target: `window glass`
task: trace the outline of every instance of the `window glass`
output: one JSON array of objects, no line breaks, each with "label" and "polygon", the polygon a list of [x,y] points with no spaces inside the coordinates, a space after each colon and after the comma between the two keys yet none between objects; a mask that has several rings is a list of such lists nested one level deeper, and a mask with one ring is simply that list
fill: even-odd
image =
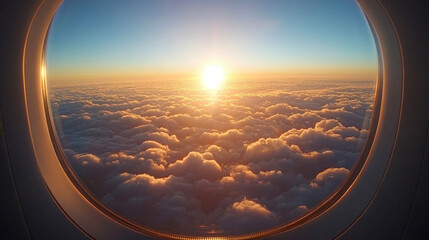
[{"label": "window glass", "polygon": [[155,1],[89,1],[65,0],[52,21],[46,45],[47,87],[50,109],[58,139],[68,162],[81,184],[108,208],[140,225],[158,231],[176,234],[213,236],[245,234],[265,230],[286,224],[304,215],[320,204],[341,185],[359,158],[368,134],[368,128],[373,106],[377,71],[377,53],[372,35],[362,12],[354,1],[334,0],[222,1],[165,0]]}]

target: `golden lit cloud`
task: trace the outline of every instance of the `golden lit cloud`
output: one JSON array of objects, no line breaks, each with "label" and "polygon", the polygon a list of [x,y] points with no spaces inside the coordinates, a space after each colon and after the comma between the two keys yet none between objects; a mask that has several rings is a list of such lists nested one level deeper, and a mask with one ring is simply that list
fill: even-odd
[{"label": "golden lit cloud", "polygon": [[232,210],[233,209],[236,211],[243,213],[253,213],[267,217],[273,216],[272,215],[272,213],[265,207],[255,201],[249,200],[246,198],[243,199],[243,200],[239,202],[235,202],[232,206]]}]

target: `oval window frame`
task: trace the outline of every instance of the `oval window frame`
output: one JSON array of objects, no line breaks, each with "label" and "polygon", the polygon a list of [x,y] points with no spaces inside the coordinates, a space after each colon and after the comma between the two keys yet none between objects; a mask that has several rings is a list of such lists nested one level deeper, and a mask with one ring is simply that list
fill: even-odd
[{"label": "oval window frame", "polygon": [[[359,5],[367,17],[373,28],[380,47],[382,74],[377,89],[381,94],[375,105],[379,110],[377,126],[373,128],[374,139],[363,156],[353,173],[342,189],[310,213],[287,225],[254,234],[228,237],[216,237],[216,239],[248,239],[272,236],[282,239],[286,238],[311,239],[315,237],[325,239],[332,239],[339,235],[353,224],[365,210],[376,193],[384,175],[387,170],[392,149],[396,140],[397,130],[401,109],[402,85],[402,73],[401,52],[395,31],[388,17],[376,1],[366,0],[358,0]],[[167,234],[147,229],[131,223],[95,201],[89,193],[78,184],[62,160],[55,142],[54,134],[47,105],[44,70],[44,43],[51,21],[62,0],[45,0],[38,9],[29,29],[24,49],[24,77],[26,112],[36,160],[45,183],[57,204],[71,221],[90,237],[98,239],[112,239],[121,238],[144,239],[148,237],[155,237],[179,239],[198,238]],[[335,222],[328,230],[326,227],[326,222]]]}]

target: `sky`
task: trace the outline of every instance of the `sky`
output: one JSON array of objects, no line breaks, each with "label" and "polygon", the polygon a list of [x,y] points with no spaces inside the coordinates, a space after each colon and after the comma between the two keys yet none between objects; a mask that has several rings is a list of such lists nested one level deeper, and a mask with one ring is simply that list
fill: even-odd
[{"label": "sky", "polygon": [[93,79],[113,80],[164,77],[171,78],[199,76],[206,65],[215,63],[222,67],[228,76],[278,76],[344,78],[374,78],[377,68],[377,57],[373,39],[363,14],[355,1],[349,0],[332,0],[328,1],[310,0],[275,0],[261,1],[251,0],[241,1],[209,0],[205,1],[189,0],[176,1],[170,0],[149,1],[143,0],[115,1],[100,1],[66,0],[61,5],[52,23],[47,39],[46,54],[47,73],[49,81],[87,81]]}]

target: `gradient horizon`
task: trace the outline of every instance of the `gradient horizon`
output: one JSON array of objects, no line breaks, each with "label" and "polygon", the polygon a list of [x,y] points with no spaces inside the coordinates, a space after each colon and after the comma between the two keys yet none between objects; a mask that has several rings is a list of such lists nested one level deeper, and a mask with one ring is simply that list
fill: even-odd
[{"label": "gradient horizon", "polygon": [[377,73],[377,54],[372,36],[364,16],[356,2],[335,0],[326,2],[314,1],[203,1],[190,0],[180,1],[162,1],[116,1],[64,1],[58,10],[52,22],[47,41],[46,54],[47,76],[52,83],[135,80],[150,80],[199,79],[206,65],[216,64],[222,67],[228,80],[242,79],[250,76],[257,78],[338,79],[373,80]]}]

